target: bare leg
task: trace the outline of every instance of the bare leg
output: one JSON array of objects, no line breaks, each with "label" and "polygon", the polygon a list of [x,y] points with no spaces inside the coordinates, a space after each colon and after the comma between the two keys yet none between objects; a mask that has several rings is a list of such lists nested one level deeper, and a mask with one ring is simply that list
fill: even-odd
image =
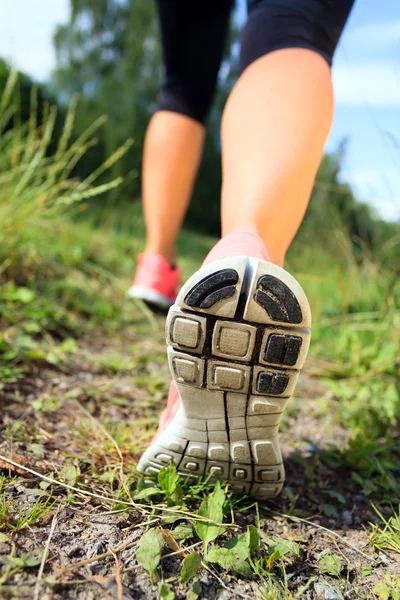
[{"label": "bare leg", "polygon": [[175,243],[187,209],[201,156],[204,137],[204,127],[197,121],[186,116],[168,111],[159,111],[153,116],[146,134],[143,163],[143,204],[147,235],[145,253],[152,254],[161,254],[172,265],[175,261]]},{"label": "bare leg", "polygon": [[276,51],[262,57],[248,67],[240,77],[227,102],[222,121],[223,187],[222,194],[222,212],[223,236],[238,228],[251,228],[264,240],[273,263],[282,265],[287,250],[304,216],[333,116],[333,97],[330,68],[327,63],[319,54],[306,49],[290,48]]}]

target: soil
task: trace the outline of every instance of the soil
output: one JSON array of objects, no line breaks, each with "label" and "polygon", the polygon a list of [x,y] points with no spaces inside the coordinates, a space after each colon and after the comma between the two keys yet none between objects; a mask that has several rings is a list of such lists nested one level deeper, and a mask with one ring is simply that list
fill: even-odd
[{"label": "soil", "polygon": [[[124,332],[124,336],[86,338],[66,371],[39,364],[23,379],[0,390],[2,417],[0,454],[35,472],[75,485],[62,470],[66,464],[75,466],[80,489],[110,497],[115,491],[118,477],[113,481],[104,474],[118,473],[120,458],[114,443],[105,435],[103,427],[112,433],[123,456],[125,473],[132,469],[151,436],[159,413],[164,406],[169,377],[162,338],[162,319],[157,317],[158,331]],[[326,391],[321,383],[309,376],[310,363],[299,384],[285,420],[281,437],[287,477],[283,496],[259,506],[261,528],[268,537],[296,540],[300,547],[300,557],[285,560],[288,588],[294,595],[313,578],[307,589],[299,597],[308,599],[373,598],[372,589],[385,573],[395,575],[400,573],[399,555],[375,553],[369,544],[370,522],[377,519],[368,497],[361,492],[347,467],[330,467],[324,457],[331,443],[345,450],[348,433],[331,419],[334,406],[322,415],[314,408]],[[0,598],[81,599],[158,599],[157,588],[135,558],[135,544],[146,529],[150,513],[134,508],[117,513],[118,506],[54,486],[47,511],[37,521],[14,532],[0,522],[0,529],[9,537],[6,541],[0,536]],[[11,501],[10,522],[15,524],[19,515],[29,514],[39,497],[45,498],[51,488],[36,475],[0,462],[0,471],[5,477],[3,504]],[[213,569],[199,574],[203,598],[223,600],[240,597],[253,598],[267,597],[259,582]],[[38,565],[10,570],[6,557],[23,555],[44,548],[48,541],[49,553],[37,592]],[[159,573],[163,579],[176,578],[170,582],[178,600],[187,598],[188,587],[176,583],[183,561],[177,555],[162,559]],[[257,512],[248,500],[234,505],[235,533],[244,532],[250,523],[256,523]],[[318,559],[326,553],[342,556],[344,567],[340,580],[320,572]],[[132,359],[132,345],[136,349],[131,368],[120,371],[107,367],[110,353],[124,360]],[[362,576],[362,569],[373,566],[370,575]]]}]

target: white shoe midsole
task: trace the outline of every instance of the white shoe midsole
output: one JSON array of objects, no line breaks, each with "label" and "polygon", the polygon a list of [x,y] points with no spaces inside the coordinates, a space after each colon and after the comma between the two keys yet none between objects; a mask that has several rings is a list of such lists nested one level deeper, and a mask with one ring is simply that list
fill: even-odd
[{"label": "white shoe midsole", "polygon": [[164,309],[168,309],[173,303],[173,301],[167,297],[151,289],[135,285],[130,287],[126,293],[126,298],[133,298],[140,299],[158,306]]}]

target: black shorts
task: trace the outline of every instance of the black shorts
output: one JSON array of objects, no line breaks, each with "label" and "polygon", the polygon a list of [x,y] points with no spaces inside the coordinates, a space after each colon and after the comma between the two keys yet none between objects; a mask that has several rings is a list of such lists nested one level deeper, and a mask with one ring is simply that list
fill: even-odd
[{"label": "black shorts", "polygon": [[[210,108],[215,91],[219,69],[221,63],[234,0],[157,0],[166,75],[161,95],[159,108],[183,114],[204,123]],[[312,50],[323,56],[330,65],[342,31],[355,0],[248,0],[248,19],[241,33],[241,44],[239,65],[241,72],[259,58],[275,50],[286,48],[304,48]]]}]

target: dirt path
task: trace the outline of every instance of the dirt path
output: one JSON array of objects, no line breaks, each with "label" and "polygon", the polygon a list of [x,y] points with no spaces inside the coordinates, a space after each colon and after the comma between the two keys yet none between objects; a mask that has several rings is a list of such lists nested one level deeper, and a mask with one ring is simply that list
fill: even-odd
[{"label": "dirt path", "polygon": [[[53,485],[38,476],[0,461],[2,487],[0,494],[0,597],[55,599],[146,599],[159,598],[157,588],[135,558],[136,546],[152,514],[151,508],[127,507],[117,501],[118,491],[136,486],[132,473],[138,457],[151,437],[160,409],[164,406],[169,378],[162,335],[162,320],[158,318],[156,329],[145,323],[139,332],[127,331],[119,338],[94,337],[84,340],[65,372],[38,365],[27,378],[1,389],[3,420],[0,442],[0,454],[31,470],[81,490],[77,492],[59,485]],[[334,405],[322,385],[305,372],[288,411],[281,436],[287,477],[283,496],[259,507],[260,529],[270,538],[296,542],[299,552],[285,556],[271,571],[274,586],[286,588],[281,597],[288,598],[306,587],[299,597],[312,599],[361,598],[378,597],[370,590],[388,573],[393,576],[400,571],[399,555],[374,552],[369,543],[369,522],[377,518],[366,495],[362,494],[349,469],[342,465],[340,448],[345,448],[347,433],[331,421]],[[208,599],[251,598],[277,598],[278,591],[268,593],[258,578],[248,579],[213,569],[198,572],[203,597]],[[183,559],[175,555],[162,559],[160,572],[163,579],[176,578],[171,585],[178,600],[188,597],[188,586],[176,583]],[[233,505],[234,533],[244,532],[249,523],[257,523],[257,509],[247,500]],[[42,574],[39,565],[47,542],[48,556]],[[340,566],[337,576],[329,558],[333,555]],[[196,500],[189,499],[188,504],[196,507]],[[87,493],[96,493],[100,497],[92,498]],[[320,411],[321,402],[328,407]]]}]

